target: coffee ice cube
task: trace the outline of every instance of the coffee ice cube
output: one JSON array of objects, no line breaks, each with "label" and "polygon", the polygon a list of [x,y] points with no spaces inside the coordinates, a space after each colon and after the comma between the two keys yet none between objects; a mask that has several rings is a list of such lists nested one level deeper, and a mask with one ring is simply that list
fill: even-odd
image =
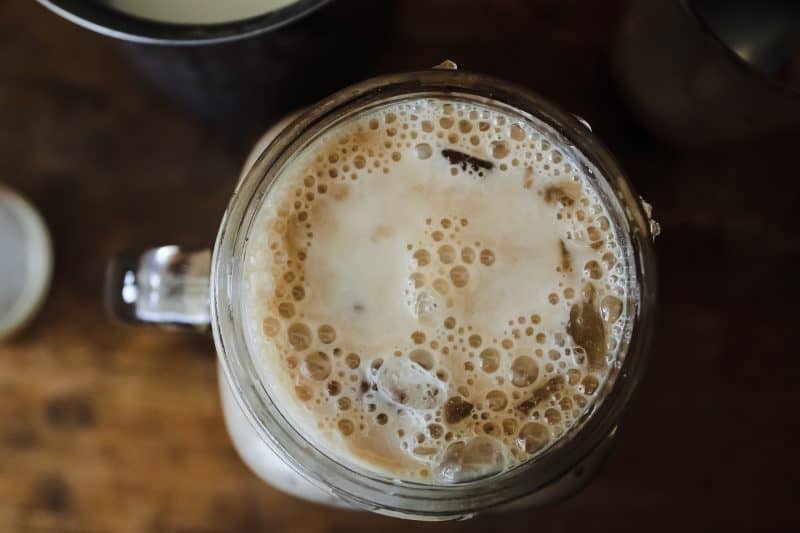
[{"label": "coffee ice cube", "polygon": [[506,461],[500,444],[497,440],[484,436],[477,436],[467,442],[459,441],[450,445],[445,452],[437,469],[437,477],[444,482],[459,482],[472,480],[501,472],[505,467]]},{"label": "coffee ice cube", "polygon": [[437,408],[444,400],[445,393],[440,382],[433,374],[411,360],[404,357],[390,356],[380,367],[374,376],[374,381],[379,392],[389,401],[400,406],[413,409],[428,410]]}]

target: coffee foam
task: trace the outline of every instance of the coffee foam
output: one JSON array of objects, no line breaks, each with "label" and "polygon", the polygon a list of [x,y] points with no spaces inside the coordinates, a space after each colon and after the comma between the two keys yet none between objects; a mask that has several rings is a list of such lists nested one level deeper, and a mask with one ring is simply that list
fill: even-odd
[{"label": "coffee foam", "polygon": [[243,297],[251,350],[275,402],[301,431],[325,451],[339,459],[391,477],[440,483],[471,479],[505,470],[542,452],[568,430],[591,406],[606,377],[626,321],[625,270],[612,220],[587,178],[547,134],[519,118],[477,104],[426,99],[389,104],[345,121],[315,140],[282,172],[256,218],[248,246]]}]

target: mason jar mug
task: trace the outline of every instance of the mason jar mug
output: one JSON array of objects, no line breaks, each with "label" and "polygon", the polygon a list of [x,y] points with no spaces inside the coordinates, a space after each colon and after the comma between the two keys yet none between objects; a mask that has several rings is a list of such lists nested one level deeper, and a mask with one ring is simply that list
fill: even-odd
[{"label": "mason jar mug", "polygon": [[[463,72],[446,63],[445,68],[390,75],[369,80],[343,90],[275,126],[261,140],[248,158],[220,226],[212,252],[187,250],[177,246],[165,246],[119,256],[110,263],[107,278],[107,297],[112,313],[127,322],[156,324],[179,329],[212,330],[218,356],[219,380],[227,428],[240,455],[257,475],[277,488],[309,500],[419,520],[461,519],[483,512],[542,504],[567,496],[586,484],[609,450],[622,415],[644,371],[653,324],[656,293],[655,261],[652,243],[659,227],[650,217],[650,208],[632,189],[621,168],[584,121],[525,88],[482,75]],[[259,372],[247,342],[243,319],[242,287],[245,250],[255,217],[282,171],[313,141],[344,119],[391,102],[422,98],[439,98],[476,103],[535,123],[581,167],[600,195],[619,233],[618,244],[622,250],[628,310],[623,334],[617,349],[617,360],[592,406],[551,446],[533,458],[497,474],[469,481],[441,484],[403,481],[356,467],[326,453],[311,436],[292,423]]]}]

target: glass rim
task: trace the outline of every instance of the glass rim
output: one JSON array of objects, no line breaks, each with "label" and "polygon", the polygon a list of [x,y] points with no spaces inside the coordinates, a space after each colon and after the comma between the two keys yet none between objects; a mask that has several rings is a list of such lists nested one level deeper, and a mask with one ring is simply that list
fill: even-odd
[{"label": "glass rim", "polygon": [[[221,223],[212,261],[211,286],[212,329],[224,376],[236,393],[237,401],[260,435],[290,466],[313,483],[363,507],[388,514],[432,518],[462,517],[522,498],[550,483],[586,456],[613,431],[644,370],[652,329],[656,287],[655,261],[647,213],[611,154],[579,119],[526,88],[488,76],[460,71],[435,69],[387,75],[364,81],[335,93],[302,113],[270,143],[238,184]],[[395,480],[346,465],[326,455],[289,423],[260,384],[252,367],[240,317],[239,282],[248,232],[261,203],[282,167],[310,138],[368,105],[420,94],[456,95],[475,98],[487,105],[510,107],[519,114],[544,123],[573,144],[577,152],[597,170],[596,178],[612,192],[622,212],[628,241],[627,269],[634,269],[636,294],[627,295],[632,303],[628,343],[617,354],[625,356],[606,394],[575,424],[541,454],[499,474],[462,483],[433,485]]]}]

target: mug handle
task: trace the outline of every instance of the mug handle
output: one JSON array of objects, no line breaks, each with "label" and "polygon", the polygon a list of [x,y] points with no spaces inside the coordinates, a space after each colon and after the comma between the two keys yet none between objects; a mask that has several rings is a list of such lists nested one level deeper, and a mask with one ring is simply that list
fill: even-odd
[{"label": "mug handle", "polygon": [[[201,332],[207,331],[210,326],[210,286],[211,250],[186,250],[174,244],[138,251],[132,251],[118,255],[109,262],[106,272],[105,285],[106,308],[111,316],[122,322],[135,325],[149,324],[170,330],[191,330]],[[295,111],[279,121],[260,138],[246,159],[240,178],[243,178],[269,144],[302,111]]]},{"label": "mug handle", "polygon": [[211,250],[187,251],[175,245],[168,245],[137,252],[133,251],[120,254],[110,261],[106,270],[105,287],[105,300],[107,309],[114,318],[127,324],[149,324],[172,330],[190,330],[202,332],[210,327],[210,284]]}]

